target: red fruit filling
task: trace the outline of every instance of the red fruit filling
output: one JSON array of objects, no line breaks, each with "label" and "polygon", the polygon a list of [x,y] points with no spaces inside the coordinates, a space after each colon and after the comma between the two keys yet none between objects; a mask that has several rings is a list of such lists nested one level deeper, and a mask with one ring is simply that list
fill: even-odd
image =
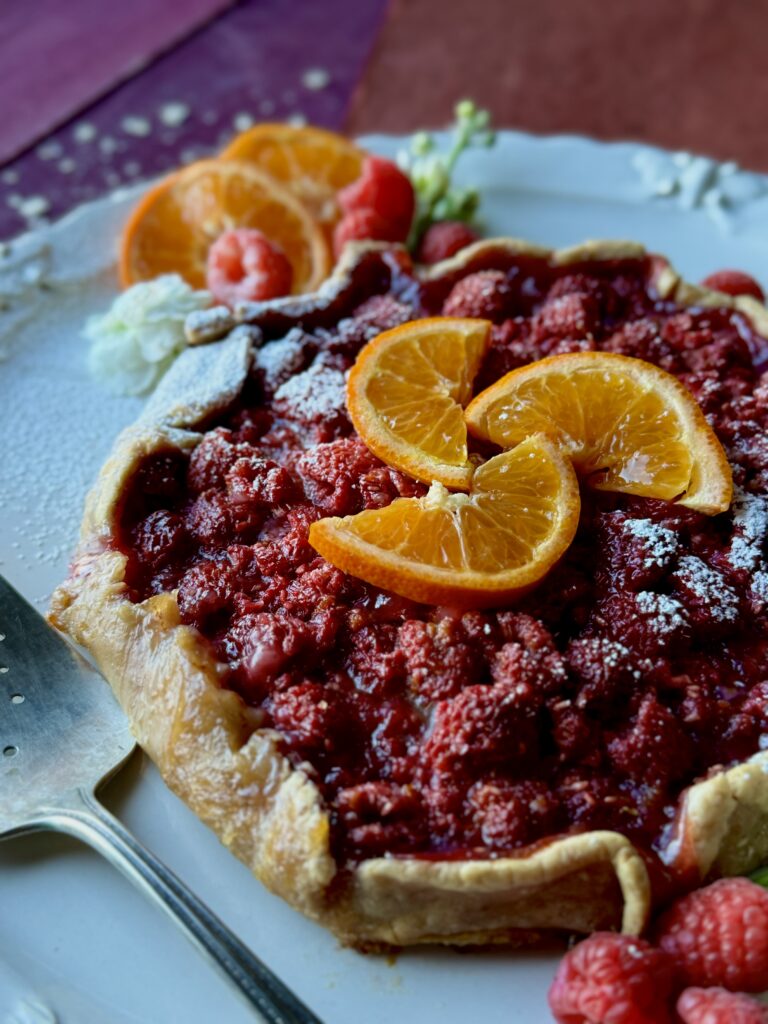
[{"label": "red fruit filling", "polygon": [[[428,856],[496,856],[560,833],[607,827],[628,835],[658,869],[682,789],[714,768],[745,758],[760,748],[768,712],[768,563],[768,373],[768,345],[741,314],[725,309],[683,309],[653,293],[651,260],[628,260],[555,267],[545,260],[486,253],[461,272],[423,284],[395,254],[368,254],[338,300],[299,317],[267,312],[259,324],[266,338],[238,404],[212,425],[190,457],[171,452],[147,458],[130,481],[117,542],[128,557],[127,578],[133,600],[177,588],[182,621],[197,628],[229,671],[227,684],[281,733],[284,753],[309,773],[322,792],[331,815],[334,850],[341,863],[391,852]],[[309,525],[321,516],[350,514],[424,492],[422,485],[377,460],[355,434],[344,406],[344,376],[363,344],[387,326],[449,310],[493,319],[492,343],[476,384],[482,388],[513,368],[556,352],[601,348],[652,361],[678,376],[695,394],[729,454],[738,491],[733,510],[714,518],[659,501],[585,491],[580,533],[565,557],[536,590],[513,608],[479,612],[417,605],[344,574],[321,559],[306,541]]]}]

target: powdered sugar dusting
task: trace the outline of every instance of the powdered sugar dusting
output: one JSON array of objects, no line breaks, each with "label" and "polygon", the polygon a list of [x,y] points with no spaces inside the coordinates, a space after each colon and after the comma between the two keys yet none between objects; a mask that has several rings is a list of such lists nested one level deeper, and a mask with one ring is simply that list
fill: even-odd
[{"label": "powdered sugar dusting", "polygon": [[646,555],[642,566],[647,569],[666,566],[678,549],[678,540],[676,534],[670,529],[646,519],[627,519],[623,524],[623,532],[641,540],[642,539]]},{"label": "powdered sugar dusting", "polygon": [[768,571],[764,570],[759,570],[753,574],[751,581],[751,589],[753,597],[762,604],[768,604]]},{"label": "powdered sugar dusting", "polygon": [[674,575],[691,595],[706,605],[713,619],[722,622],[734,622],[738,616],[739,603],[737,594],[727,583],[722,574],[708,565],[701,559],[692,555],[681,557],[678,569]]},{"label": "powdered sugar dusting", "polygon": [[733,502],[734,512],[733,524],[734,535],[728,555],[729,561],[734,568],[743,569],[754,572],[761,566],[765,545],[768,538],[768,497],[736,489]]},{"label": "powdered sugar dusting", "polygon": [[280,386],[275,395],[275,400],[293,413],[295,418],[307,421],[326,419],[345,410],[346,393],[344,375],[339,371],[318,365],[314,365],[304,372],[292,377]]},{"label": "powdered sugar dusting", "polygon": [[636,601],[638,610],[652,621],[657,634],[663,635],[675,633],[687,626],[688,622],[683,605],[676,599],[670,596],[646,591],[636,593]]},{"label": "powdered sugar dusting", "polygon": [[283,338],[269,343],[255,353],[254,367],[263,371],[265,384],[272,389],[278,388],[300,369],[304,363],[304,333],[298,328],[294,328]]},{"label": "powdered sugar dusting", "polygon": [[605,637],[580,638],[579,643],[586,648],[600,660],[607,670],[614,670],[620,668],[625,669],[630,666],[630,672],[635,679],[640,680],[644,672],[650,671],[653,663],[647,659],[639,659],[621,642]]}]

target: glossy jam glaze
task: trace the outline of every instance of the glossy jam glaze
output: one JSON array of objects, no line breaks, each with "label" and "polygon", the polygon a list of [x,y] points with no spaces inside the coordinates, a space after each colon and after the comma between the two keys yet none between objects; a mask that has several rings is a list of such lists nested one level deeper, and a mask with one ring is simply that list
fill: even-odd
[{"label": "glossy jam glaze", "polygon": [[[196,627],[229,669],[228,684],[282,735],[285,753],[317,782],[330,809],[334,848],[340,863],[394,852],[432,856],[497,856],[572,830],[607,828],[626,833],[653,861],[682,789],[715,768],[745,758],[760,748],[768,713],[768,566],[768,432],[768,346],[741,315],[728,310],[683,309],[653,293],[651,259],[554,267],[542,259],[494,256],[441,280],[419,283],[401,255],[368,257],[332,306],[293,318],[271,312],[260,319],[266,337],[238,404],[216,423],[202,425],[206,436],[190,458],[168,451],[146,460],[128,486],[117,545],[128,554],[127,579],[133,600],[177,588],[182,621]],[[423,486],[375,459],[353,432],[344,407],[344,374],[367,339],[398,322],[443,311],[493,319],[493,342],[477,383],[484,387],[515,366],[555,353],[597,348],[647,359],[678,375],[697,397],[731,458],[738,495],[731,511],[713,519],[665,502],[585,492],[578,538],[559,566],[517,606],[483,613],[417,605],[345,575],[319,558],[307,542],[308,524],[321,516],[349,514],[423,492]]]}]

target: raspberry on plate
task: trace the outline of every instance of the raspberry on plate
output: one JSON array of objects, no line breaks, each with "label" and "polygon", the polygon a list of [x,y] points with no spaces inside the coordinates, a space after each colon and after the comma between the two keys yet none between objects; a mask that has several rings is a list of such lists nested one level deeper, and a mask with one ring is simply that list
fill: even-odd
[{"label": "raspberry on plate", "polygon": [[732,991],[760,992],[768,989],[768,891],[746,878],[727,878],[691,893],[674,903],[660,919],[656,932],[657,943],[678,961],[688,984],[696,986],[722,986]]},{"label": "raspberry on plate", "polygon": [[768,1024],[768,1008],[745,994],[733,993],[721,988],[691,988],[684,990],[677,1003],[677,1013],[683,1024]]},{"label": "raspberry on plate", "polygon": [[573,948],[562,960],[548,994],[550,1008],[558,1024],[672,1024],[671,1005],[675,989],[676,971],[672,957],[641,939],[607,932],[597,932]]},{"label": "raspberry on plate", "polygon": [[418,251],[418,261],[423,264],[434,264],[449,258],[465,247],[476,241],[479,236],[466,224],[459,221],[442,221],[430,225],[425,232],[421,240]]},{"label": "raspberry on plate", "polygon": [[368,155],[364,160],[362,173],[359,179],[338,193],[339,205],[346,215],[364,210],[374,212],[385,222],[398,227],[404,237],[410,227],[415,207],[415,195],[410,179],[393,162],[377,156]]},{"label": "raspberry on plate", "polygon": [[387,220],[373,209],[367,208],[361,208],[350,211],[339,221],[334,231],[333,239],[334,255],[338,258],[347,242],[366,239],[381,241],[401,242],[405,240],[408,230],[395,222]]},{"label": "raspberry on plate", "polygon": [[759,283],[750,275],[738,270],[724,269],[708,276],[702,282],[702,286],[731,295],[750,295],[761,302],[765,302],[765,294]]},{"label": "raspberry on plate", "polygon": [[293,272],[291,264],[282,251],[256,229],[240,228],[226,231],[218,237],[209,250],[207,261],[207,286],[217,301],[231,306],[237,302],[261,301],[289,294],[293,284]]}]

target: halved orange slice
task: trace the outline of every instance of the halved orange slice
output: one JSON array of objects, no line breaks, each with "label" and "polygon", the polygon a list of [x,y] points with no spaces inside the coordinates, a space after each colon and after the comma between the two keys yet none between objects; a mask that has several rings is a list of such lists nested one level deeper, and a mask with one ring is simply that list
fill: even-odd
[{"label": "halved orange slice", "polygon": [[246,161],[253,164],[281,183],[301,200],[320,223],[331,228],[340,215],[335,194],[360,177],[365,153],[344,137],[333,132],[311,126],[300,127],[277,123],[265,123],[256,125],[237,136],[221,154],[222,158]]},{"label": "halved orange slice", "polygon": [[330,270],[330,251],[322,228],[301,202],[290,192],[251,164],[217,160],[203,160],[168,176],[146,194],[134,210],[123,231],[119,257],[120,282],[125,286],[166,273],[178,273],[194,288],[205,288],[207,254],[210,246],[225,230],[241,227],[257,228],[283,251],[293,268],[293,291],[299,293],[316,289]]},{"label": "halved orange slice", "polygon": [[468,489],[475,468],[468,455],[466,426],[462,409],[471,397],[472,383],[488,346],[491,324],[485,320],[437,317],[410,322],[382,333],[362,349],[350,373],[347,386],[347,407],[355,429],[372,452],[385,462],[427,483],[438,482],[449,488]]},{"label": "halved orange slice", "polygon": [[337,567],[372,584],[420,602],[477,607],[505,604],[537,583],[568,549],[578,526],[580,507],[578,482],[570,462],[550,439],[538,434],[480,466],[474,474],[470,493],[449,493],[442,484],[434,483],[425,497],[396,499],[390,506],[342,518],[321,519],[310,526],[309,541],[322,556]]},{"label": "halved orange slice", "polygon": [[725,453],[690,391],[672,375],[645,361],[613,353],[584,352],[548,358],[516,369],[477,396],[465,411],[470,433],[510,449],[532,432],[548,433],[573,461],[579,474],[594,488],[670,500],[711,515],[727,510],[732,498],[732,476]]}]

